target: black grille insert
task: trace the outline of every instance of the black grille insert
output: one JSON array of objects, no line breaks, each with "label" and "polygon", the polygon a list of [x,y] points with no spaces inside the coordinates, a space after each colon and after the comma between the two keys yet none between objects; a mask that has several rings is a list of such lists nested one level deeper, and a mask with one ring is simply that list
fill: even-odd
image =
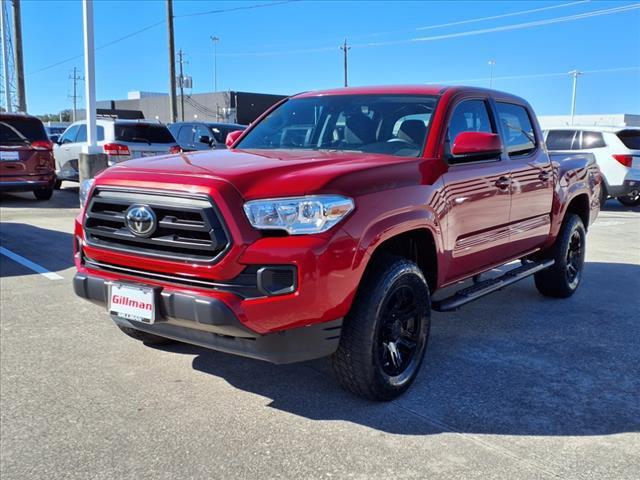
[{"label": "black grille insert", "polygon": [[[229,237],[216,208],[207,197],[186,195],[176,192],[150,192],[104,189],[97,188],[90,199],[84,222],[86,241],[90,246],[164,258],[200,262],[214,262],[230,247]],[[125,226],[125,215],[128,208],[135,204],[146,205],[154,211],[157,219],[157,227],[151,236],[147,238],[136,236]]]}]

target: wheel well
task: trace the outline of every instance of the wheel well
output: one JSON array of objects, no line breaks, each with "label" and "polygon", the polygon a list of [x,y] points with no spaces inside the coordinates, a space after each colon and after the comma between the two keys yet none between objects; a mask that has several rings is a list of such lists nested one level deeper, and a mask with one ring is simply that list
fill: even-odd
[{"label": "wheel well", "polygon": [[383,254],[390,254],[409,259],[417,264],[422,271],[428,283],[429,288],[432,292],[436,287],[437,283],[437,256],[434,238],[431,232],[426,229],[419,229],[403,233],[386,240],[377,247],[369,263],[371,266],[377,256]]},{"label": "wheel well", "polygon": [[580,194],[571,200],[567,208],[565,216],[570,213],[577,214],[582,220],[586,229],[589,225],[590,209],[588,195],[586,194]]}]

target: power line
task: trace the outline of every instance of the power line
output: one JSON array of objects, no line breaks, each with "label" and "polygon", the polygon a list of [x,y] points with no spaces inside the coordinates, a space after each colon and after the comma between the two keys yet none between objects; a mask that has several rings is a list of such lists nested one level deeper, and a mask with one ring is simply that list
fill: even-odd
[{"label": "power line", "polygon": [[[414,44],[422,42],[433,41],[505,31],[516,30],[546,25],[566,22],[588,18],[619,13],[625,13],[640,8],[640,3],[623,6],[593,11],[580,14],[522,23],[469,31],[453,33],[448,34],[391,41],[362,43],[358,44],[351,44],[355,48],[369,48],[391,46],[406,44]],[[218,54],[221,56],[230,57],[250,57],[284,55],[308,53],[316,53],[334,51],[335,47],[331,46],[283,51],[251,52],[229,53]]]},{"label": "power line", "polygon": [[[504,76],[493,76],[493,81],[500,80],[516,80],[536,78],[565,77],[568,73],[564,72],[532,74]],[[614,68],[587,70],[581,70],[581,73],[589,74],[608,73],[630,71],[640,70],[640,65],[638,66],[618,67]],[[490,80],[490,77],[483,77],[481,78],[475,78],[431,81],[426,84],[458,84],[465,83],[486,82]]]},{"label": "power line", "polygon": [[245,6],[222,9],[191,13],[189,14],[176,15],[175,18],[182,18],[198,16],[231,12],[243,10],[247,10],[261,8],[271,7],[300,1],[301,0],[284,0],[282,1],[274,2],[267,4],[257,4]]},{"label": "power line", "polygon": [[410,29],[371,33],[366,35],[352,36],[352,38],[367,38],[387,35],[392,34],[413,32],[414,31],[423,31],[480,22],[533,13],[555,9],[569,7],[582,4],[590,3],[592,0],[581,0],[568,3],[554,5],[532,9],[523,10],[496,15],[475,18],[458,21],[439,24],[417,27]]},{"label": "power line", "polygon": [[[284,0],[279,2],[275,2],[268,4],[259,4],[223,9],[179,15],[174,15],[174,18],[179,18],[188,17],[218,13],[226,13],[241,10],[246,10],[258,8],[263,8],[301,1],[299,0]],[[159,21],[115,39],[96,47],[95,51],[103,49],[140,34],[144,32],[166,23],[166,20],[161,20]],[[58,66],[83,57],[83,54],[79,54],[59,61],[30,72],[26,75],[29,76],[54,68]]]}]

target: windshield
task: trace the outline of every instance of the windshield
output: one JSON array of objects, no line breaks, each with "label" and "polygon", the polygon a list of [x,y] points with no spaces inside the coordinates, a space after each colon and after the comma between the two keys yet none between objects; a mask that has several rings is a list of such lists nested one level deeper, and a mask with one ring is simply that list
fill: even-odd
[{"label": "windshield", "polygon": [[155,124],[131,123],[115,123],[115,140],[130,143],[159,143],[163,144],[175,143],[175,140],[166,126]]},{"label": "windshield", "polygon": [[409,157],[416,157],[421,154],[431,117],[437,98],[433,96],[395,95],[336,95],[299,98],[290,99],[275,110],[248,132],[236,148],[245,149],[299,149],[366,152]]}]

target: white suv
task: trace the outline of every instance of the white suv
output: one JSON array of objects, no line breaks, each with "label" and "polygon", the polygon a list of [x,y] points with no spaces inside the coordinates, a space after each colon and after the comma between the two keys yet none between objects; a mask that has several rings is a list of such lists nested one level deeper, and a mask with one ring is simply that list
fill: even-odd
[{"label": "white suv", "polygon": [[594,154],[596,160],[604,177],[603,202],[610,197],[616,197],[623,204],[627,206],[640,206],[640,128],[622,127],[579,126],[552,128],[544,131],[544,135],[548,151],[578,151]]},{"label": "white suv", "polygon": [[[162,124],[139,120],[97,119],[97,143],[108,156],[109,167],[115,163],[135,158],[181,152],[176,141],[166,126]],[[54,147],[54,154],[56,163],[57,183],[55,187],[59,188],[62,180],[79,181],[78,164],[78,157],[87,141],[87,130],[86,121],[80,121],[72,124],[65,130]]]}]

